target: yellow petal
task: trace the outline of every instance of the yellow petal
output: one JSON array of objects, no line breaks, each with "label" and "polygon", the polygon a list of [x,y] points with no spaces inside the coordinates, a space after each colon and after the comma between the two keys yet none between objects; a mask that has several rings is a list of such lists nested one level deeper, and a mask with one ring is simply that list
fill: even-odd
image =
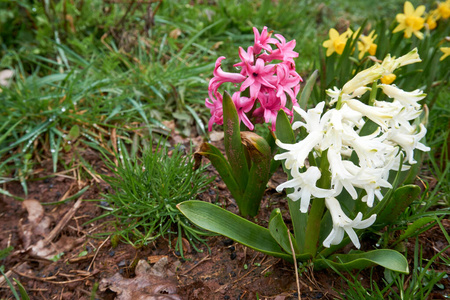
[{"label": "yellow petal", "polygon": [[326,48],[328,48],[332,46],[333,44],[334,43],[330,40],[327,40],[323,42],[322,46]]},{"label": "yellow petal", "polygon": [[411,2],[407,1],[404,4],[404,11],[405,15],[409,16],[410,15],[414,14],[414,7]]},{"label": "yellow petal", "polygon": [[337,30],[333,28],[332,27],[329,31],[329,35],[331,40],[333,40],[339,38],[339,34]]},{"label": "yellow petal", "polygon": [[332,55],[334,53],[334,49],[330,47],[330,48],[327,49],[326,55],[327,57]]},{"label": "yellow petal", "polygon": [[403,24],[399,24],[393,31],[393,33],[394,33],[404,30],[406,28],[405,24],[401,23]]},{"label": "yellow petal", "polygon": [[425,6],[423,5],[421,5],[418,7],[417,8],[413,14],[414,15],[418,17],[420,17],[424,14],[425,10]]},{"label": "yellow petal", "polygon": [[450,55],[450,47],[441,47],[440,49],[444,54],[441,56],[440,61],[444,60],[444,59]]},{"label": "yellow petal", "polygon": [[415,34],[417,38],[422,39],[423,39],[423,33],[419,31],[414,31],[413,33]]}]

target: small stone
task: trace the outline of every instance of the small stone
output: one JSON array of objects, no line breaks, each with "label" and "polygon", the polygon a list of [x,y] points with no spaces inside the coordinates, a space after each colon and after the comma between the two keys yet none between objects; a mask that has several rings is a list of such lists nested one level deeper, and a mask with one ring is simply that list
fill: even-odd
[{"label": "small stone", "polygon": [[224,245],[225,246],[230,246],[235,242],[231,239],[226,239],[222,242]]}]

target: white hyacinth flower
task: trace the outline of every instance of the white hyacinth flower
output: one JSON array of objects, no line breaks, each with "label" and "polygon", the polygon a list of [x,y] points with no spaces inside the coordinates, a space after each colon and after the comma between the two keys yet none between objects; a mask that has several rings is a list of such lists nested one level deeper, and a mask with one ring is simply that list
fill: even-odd
[{"label": "white hyacinth flower", "polygon": [[332,197],[330,198],[326,198],[325,201],[326,205],[330,212],[332,218],[333,226],[332,230],[328,236],[323,242],[323,245],[328,248],[332,245],[338,245],[342,241],[344,236],[344,232],[348,232],[347,233],[355,247],[359,249],[360,247],[360,243],[358,237],[353,229],[364,229],[369,227],[375,222],[376,218],[375,214],[371,216],[365,220],[361,220],[363,216],[361,212],[358,213],[354,220],[352,220],[346,215],[342,209],[338,200]]},{"label": "white hyacinth flower", "polygon": [[277,192],[281,192],[284,189],[289,188],[293,188],[296,190],[292,193],[288,194],[289,198],[294,201],[301,199],[300,210],[302,213],[306,213],[308,209],[311,197],[312,196],[319,198],[331,197],[335,191],[319,188],[315,185],[321,176],[320,170],[314,166],[310,166],[305,173],[300,173],[296,168],[291,171],[292,179],[280,185],[276,188]]},{"label": "white hyacinth flower", "polygon": [[414,48],[414,49],[405,55],[402,56],[398,58],[392,57],[388,54],[381,64],[381,65],[385,70],[385,74],[389,74],[393,73],[394,70],[402,66],[422,61],[419,56],[417,48]]},{"label": "white hyacinth flower", "polygon": [[426,94],[422,91],[418,89],[414,91],[410,92],[407,92],[399,88],[394,85],[379,84],[378,87],[381,87],[384,93],[385,94],[390,98],[392,98],[399,101],[403,106],[412,106],[417,109],[420,109],[420,104],[416,103],[419,101],[425,98]]},{"label": "white hyacinth flower", "polygon": [[401,147],[405,153],[409,164],[415,164],[416,162],[414,159],[414,149],[418,149],[422,151],[430,151],[430,148],[419,142],[425,135],[427,130],[423,124],[420,124],[420,133],[414,134],[417,130],[411,131],[407,130],[403,127],[397,128],[393,128],[389,131],[388,135],[388,139]]},{"label": "white hyacinth flower", "polygon": [[350,108],[359,112],[377,124],[385,130],[387,130],[388,126],[388,122],[400,111],[394,107],[378,107],[367,105],[358,100],[351,99],[344,102],[350,107]]},{"label": "white hyacinth flower", "polygon": [[292,126],[293,130],[303,126],[309,134],[306,138],[295,144],[286,144],[277,139],[276,144],[281,148],[287,150],[286,152],[275,155],[274,160],[285,160],[285,167],[288,169],[297,168],[299,169],[303,167],[306,159],[311,151],[322,141],[324,133],[323,130],[326,120],[321,117],[325,103],[326,102],[320,102],[314,109],[310,109],[306,112],[298,107],[294,107],[295,111],[302,116],[305,122],[295,122]]}]

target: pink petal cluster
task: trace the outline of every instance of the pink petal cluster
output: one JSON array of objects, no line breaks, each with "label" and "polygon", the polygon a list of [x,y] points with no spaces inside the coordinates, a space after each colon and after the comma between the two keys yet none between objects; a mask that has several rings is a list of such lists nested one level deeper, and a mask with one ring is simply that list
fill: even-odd
[{"label": "pink petal cluster", "polygon": [[213,123],[223,125],[222,95],[218,90],[223,83],[228,83],[240,84],[239,91],[233,92],[232,99],[237,109],[239,120],[250,130],[254,129],[254,123],[270,123],[274,132],[277,114],[280,109],[284,110],[291,117],[294,112],[286,107],[288,95],[293,107],[298,106],[296,98],[299,92],[302,79],[295,69],[294,57],[298,57],[298,53],[293,50],[296,44],[295,40],[287,42],[282,35],[276,34],[273,39],[265,26],[260,34],[257,29],[253,28],[255,38],[254,45],[245,50],[239,46],[239,56],[241,61],[233,66],[240,68],[240,73],[227,72],[223,70],[221,64],[225,57],[219,57],[215,63],[214,76],[209,82],[208,93],[209,97],[205,102],[212,115],[207,126],[211,132]]}]

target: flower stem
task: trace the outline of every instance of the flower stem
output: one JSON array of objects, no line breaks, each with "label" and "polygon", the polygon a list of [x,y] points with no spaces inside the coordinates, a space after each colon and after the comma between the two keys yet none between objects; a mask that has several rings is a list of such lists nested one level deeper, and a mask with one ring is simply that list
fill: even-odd
[{"label": "flower stem", "polygon": [[372,85],[371,92],[369,98],[369,102],[368,104],[373,106],[374,102],[375,103],[377,92],[378,87],[377,82],[378,81],[374,81],[374,83]]},{"label": "flower stem", "polygon": [[[318,243],[320,231],[320,225],[323,215],[325,207],[325,199],[321,198],[313,199],[311,209],[308,218],[306,229],[304,251],[309,254],[315,257],[317,250]],[[327,157],[327,150],[322,152],[320,165],[320,169],[322,174],[320,179],[318,180],[317,185],[320,188],[329,188],[331,183],[331,175],[329,169],[329,163]]]}]

